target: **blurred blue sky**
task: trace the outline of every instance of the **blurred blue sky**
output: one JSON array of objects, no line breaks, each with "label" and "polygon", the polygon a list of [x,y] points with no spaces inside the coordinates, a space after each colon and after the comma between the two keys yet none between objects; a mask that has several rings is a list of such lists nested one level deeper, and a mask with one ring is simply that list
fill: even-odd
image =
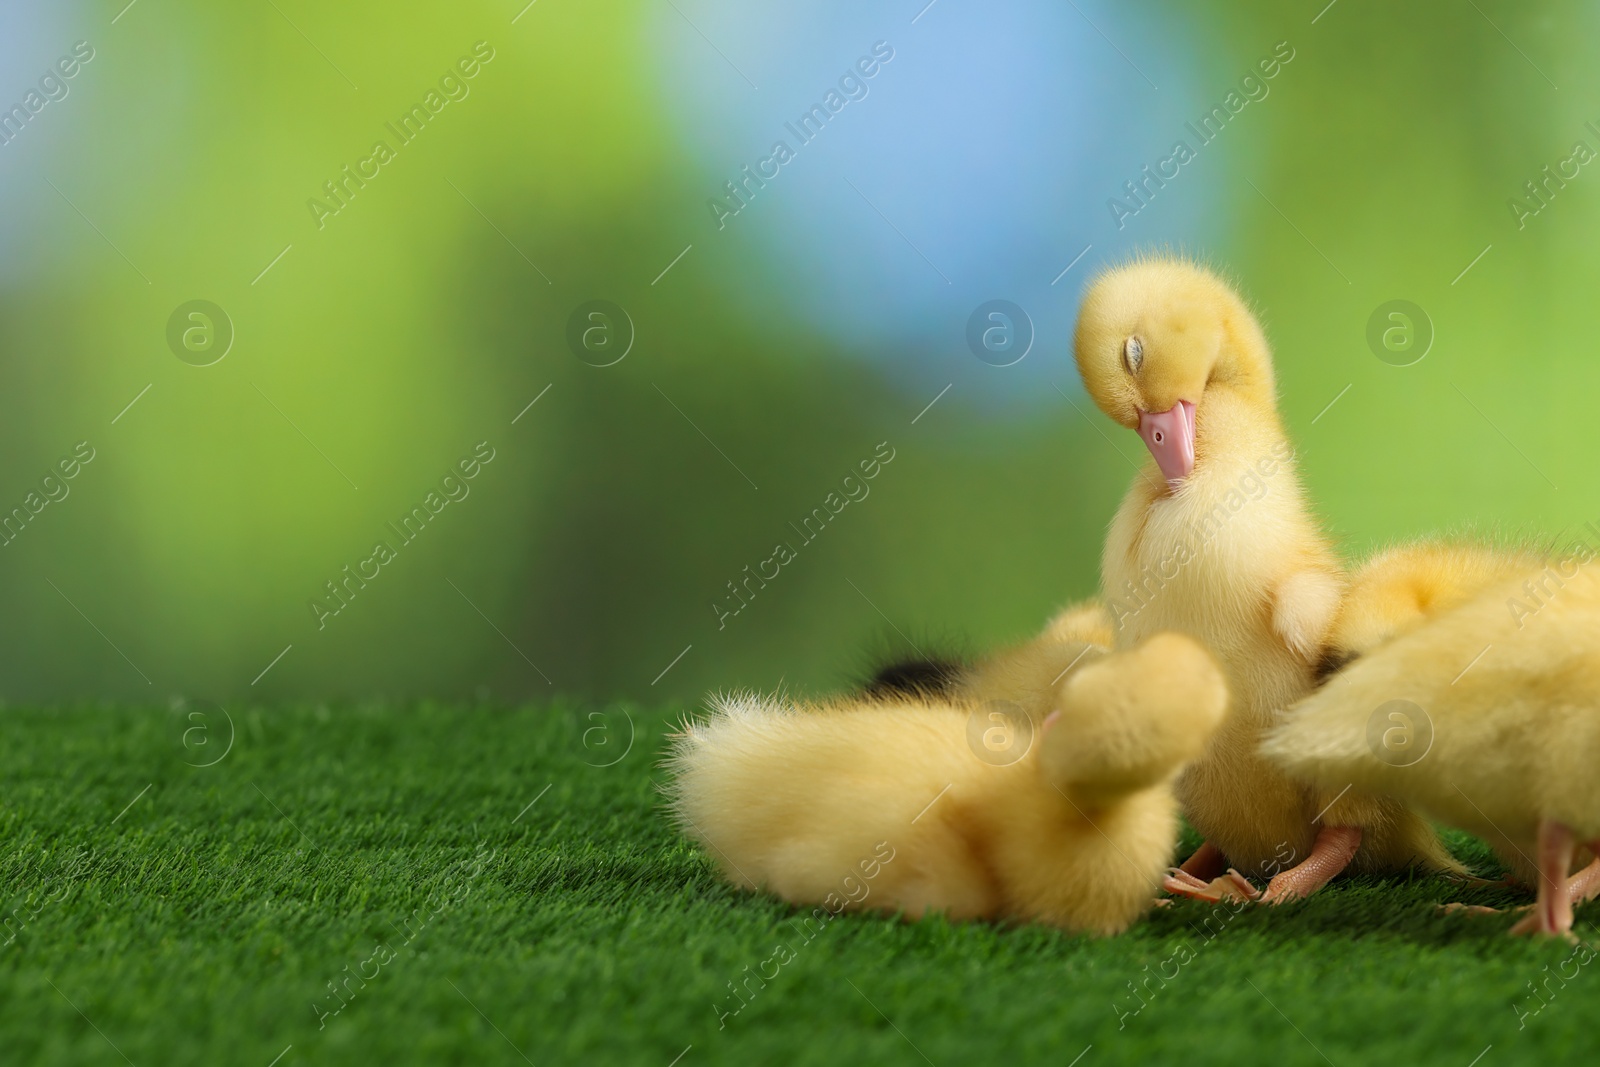
[{"label": "blurred blue sky", "polygon": [[[0,144],[0,196],[15,209],[0,213],[0,283],[11,283],[39,269],[41,255],[51,244],[42,238],[54,216],[37,210],[15,210],[18,205],[37,204],[39,190],[54,196],[41,180],[46,162],[86,128],[91,117],[87,108],[77,106],[90,69],[70,81],[68,94],[63,100],[49,103],[10,143]],[[0,112],[22,102],[28,91],[37,88],[38,79],[83,36],[76,31],[77,4],[27,5],[8,3],[0,6]]]},{"label": "blurred blue sky", "polygon": [[[1211,148],[1120,232],[1105,204],[1141,167],[1166,156],[1184,127],[1231,88],[1228,73],[1213,74],[1196,64],[1198,28],[1169,17],[1157,23],[1107,4],[1028,3],[983,7],[940,0],[918,14],[925,0],[892,5],[790,4],[733,9],[709,0],[663,0],[655,19],[661,85],[680,138],[704,181],[700,215],[686,226],[686,241],[733,246],[741,269],[724,271],[733,298],[763,315],[790,318],[835,341],[839,350],[870,359],[917,397],[979,366],[965,397],[985,396],[1002,408],[1059,401],[1048,382],[1078,389],[1070,367],[1070,336],[1081,284],[1098,266],[1154,244],[1203,249],[1229,228],[1219,190],[1234,156]],[[887,41],[895,55],[869,82],[867,98],[851,102],[720,232],[705,202],[747,164],[769,156],[774,139],[799,144],[785,127],[824,95],[876,41]],[[962,345],[965,320],[976,306],[995,297],[1017,302],[1033,317],[1037,339],[1028,358],[1011,368],[982,367]],[[1053,286],[1062,269],[1091,244],[1093,249]]]}]

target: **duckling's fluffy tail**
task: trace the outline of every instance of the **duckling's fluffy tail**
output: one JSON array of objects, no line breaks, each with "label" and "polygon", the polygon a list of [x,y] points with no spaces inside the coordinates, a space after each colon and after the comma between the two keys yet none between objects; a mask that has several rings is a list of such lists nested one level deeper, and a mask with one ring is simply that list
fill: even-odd
[{"label": "duckling's fluffy tail", "polygon": [[967,745],[967,711],[939,698],[855,699],[820,705],[798,705],[778,697],[741,693],[714,698],[709,717],[684,725],[669,754],[671,810],[687,835],[703,844],[729,881],[746,888],[763,888],[795,903],[901,908],[914,916],[932,907],[962,918],[990,914],[996,907],[995,889],[942,811],[990,788],[1012,768],[984,764]]}]

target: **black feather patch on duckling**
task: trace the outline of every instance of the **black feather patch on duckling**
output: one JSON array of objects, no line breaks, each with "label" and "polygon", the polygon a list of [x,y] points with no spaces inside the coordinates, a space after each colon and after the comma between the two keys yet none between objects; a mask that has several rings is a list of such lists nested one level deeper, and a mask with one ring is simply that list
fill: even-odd
[{"label": "black feather patch on duckling", "polygon": [[945,696],[953,691],[964,669],[960,663],[931,659],[908,659],[891,663],[878,669],[863,688],[864,695],[874,698]]},{"label": "black feather patch on duckling", "polygon": [[1342,649],[1327,648],[1323,653],[1314,669],[1314,687],[1320,688],[1335,674],[1359,658],[1359,653]]}]

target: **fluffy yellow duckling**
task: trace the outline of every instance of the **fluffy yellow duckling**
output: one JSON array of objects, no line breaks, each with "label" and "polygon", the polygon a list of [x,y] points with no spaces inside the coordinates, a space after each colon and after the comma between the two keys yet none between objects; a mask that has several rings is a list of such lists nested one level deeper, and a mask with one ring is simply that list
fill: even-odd
[{"label": "fluffy yellow duckling", "polygon": [[1102,589],[1119,649],[1164,629],[1187,633],[1203,641],[1225,667],[1231,698],[1227,718],[1203,756],[1186,770],[1176,786],[1187,817],[1207,843],[1167,880],[1169,891],[1211,900],[1228,889],[1218,877],[1230,863],[1251,871],[1281,870],[1286,855],[1295,865],[1272,878],[1263,900],[1273,902],[1311,894],[1354,861],[1359,869],[1380,870],[1416,864],[1436,868],[1453,866],[1427,827],[1397,803],[1310,789],[1260,757],[1257,744],[1277,713],[1309,690],[1343,591],[1342,569],[1309,512],[1294,469],[1294,455],[1277,414],[1273,368],[1265,335],[1243,300],[1216,275],[1189,262],[1155,257],[1106,272],[1092,284],[1083,303],[1075,337],[1076,361],[1089,394],[1104,413],[1141,436],[1151,455],[1111,523],[1102,564]]},{"label": "fluffy yellow duckling", "polygon": [[985,705],[959,699],[916,697],[890,700],[856,697],[809,707],[754,695],[720,700],[709,720],[686,725],[670,753],[672,809],[686,834],[706,845],[728,879],[741,887],[766,889],[794,904],[813,905],[821,921],[846,909],[900,911],[912,919],[934,911],[958,918],[1038,920],[1076,931],[1110,935],[1125,928],[1149,907],[1177,836],[1177,808],[1169,785],[1176,770],[1199,753],[1227,704],[1223,677],[1209,655],[1194,641],[1169,633],[1120,654],[1091,650],[1057,687],[1057,711],[1046,718],[1026,751],[994,759],[972,735]]},{"label": "fluffy yellow duckling", "polygon": [[1532,572],[1544,564],[1543,556],[1528,548],[1465,540],[1428,539],[1380,551],[1362,564],[1350,579],[1349,587],[1330,632],[1318,674],[1324,679],[1361,655],[1459,605],[1491,586]]},{"label": "fluffy yellow duckling", "polygon": [[[1485,838],[1522,879],[1538,886],[1535,911],[1513,931],[1564,934],[1571,928],[1571,904],[1600,892],[1600,860],[1569,880],[1576,844],[1600,854],[1600,781],[1593,772],[1600,759],[1600,575],[1586,565],[1595,554],[1584,546],[1578,554],[1530,564],[1526,552],[1495,559],[1457,557],[1443,583],[1447,606],[1425,625],[1405,627],[1334,676],[1323,689],[1297,706],[1261,746],[1264,755],[1290,773],[1332,788],[1347,786],[1400,798],[1423,812]],[[1345,640],[1352,646],[1386,637],[1378,609],[1365,619],[1353,616]],[[1402,553],[1387,560],[1389,575],[1376,575],[1372,589],[1404,590],[1406,567],[1420,563]],[[1481,591],[1460,599],[1476,583]]]},{"label": "fluffy yellow duckling", "polygon": [[1091,600],[1073,604],[1057,613],[1037,637],[1023,645],[1001,651],[983,659],[953,678],[949,692],[969,700],[990,701],[1013,704],[1035,721],[1040,721],[1052,711],[1059,683],[1068,671],[1090,655],[1109,651],[1114,643],[1109,617],[1101,601]]},{"label": "fluffy yellow duckling", "polygon": [[943,697],[1008,704],[1038,723],[1050,712],[1058,684],[1069,670],[1093,651],[1110,651],[1113,641],[1109,617],[1099,600],[1087,600],[1061,609],[1038,636],[1024,644],[995,652],[969,665],[950,659],[915,658],[896,661],[879,668],[861,690],[865,697],[882,700]]}]

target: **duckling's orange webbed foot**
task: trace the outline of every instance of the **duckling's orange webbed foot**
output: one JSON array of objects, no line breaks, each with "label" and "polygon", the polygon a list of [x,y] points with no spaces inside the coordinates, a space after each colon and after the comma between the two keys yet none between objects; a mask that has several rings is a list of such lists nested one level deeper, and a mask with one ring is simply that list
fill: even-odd
[{"label": "duckling's orange webbed foot", "polygon": [[1311,853],[1303,862],[1273,877],[1261,899],[1263,903],[1277,904],[1310,896],[1322,888],[1334,877],[1345,870],[1356,854],[1362,839],[1361,827],[1325,827],[1319,831]]},{"label": "duckling's orange webbed foot", "polygon": [[1210,903],[1220,903],[1224,901],[1254,901],[1259,899],[1260,893],[1237,870],[1230,869],[1223,875],[1207,882],[1179,868],[1171,868],[1163,883],[1163,888],[1174,895]]}]

